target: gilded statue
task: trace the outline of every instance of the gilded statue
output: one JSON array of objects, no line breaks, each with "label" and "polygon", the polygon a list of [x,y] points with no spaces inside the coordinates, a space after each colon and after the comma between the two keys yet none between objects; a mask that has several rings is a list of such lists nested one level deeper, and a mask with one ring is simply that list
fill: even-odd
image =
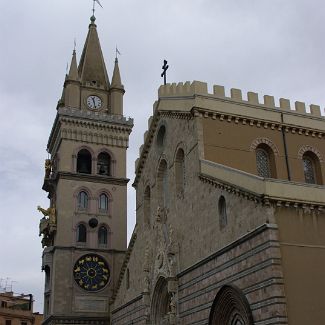
[{"label": "gilded statue", "polygon": [[50,224],[56,224],[56,211],[55,207],[49,207],[48,209],[44,209],[39,206],[38,205],[37,210],[40,211],[44,216],[45,217],[49,217]]}]

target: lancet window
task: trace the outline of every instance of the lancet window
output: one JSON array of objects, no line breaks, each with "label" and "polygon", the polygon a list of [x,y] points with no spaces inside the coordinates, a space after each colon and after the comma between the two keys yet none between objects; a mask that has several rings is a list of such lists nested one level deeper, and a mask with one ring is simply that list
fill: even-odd
[{"label": "lancet window", "polygon": [[92,157],[90,152],[86,149],[83,149],[79,151],[77,157],[77,173],[90,174],[91,174],[92,168]]}]

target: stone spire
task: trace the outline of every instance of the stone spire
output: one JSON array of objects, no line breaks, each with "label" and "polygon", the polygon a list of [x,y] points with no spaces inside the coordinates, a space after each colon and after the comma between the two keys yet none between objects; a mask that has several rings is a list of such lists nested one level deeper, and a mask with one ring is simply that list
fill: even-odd
[{"label": "stone spire", "polygon": [[111,88],[123,89],[124,91],[124,86],[122,85],[120,73],[118,62],[118,60],[116,57],[115,62],[114,70],[113,74]]},{"label": "stone spire", "polygon": [[115,62],[114,71],[113,73],[112,84],[110,88],[110,100],[111,110],[113,114],[119,115],[123,115],[123,97],[125,92],[124,87],[121,82],[120,70],[119,69],[118,60],[116,57]]},{"label": "stone spire", "polygon": [[92,16],[87,37],[81,57],[78,69],[79,77],[82,84],[89,83],[93,86],[97,86],[101,88],[108,89],[109,87],[109,81],[105,64],[99,40],[97,31],[97,27],[95,23],[96,17]]},{"label": "stone spire", "polygon": [[71,61],[70,68],[68,76],[69,81],[70,80],[78,80],[78,71],[76,55],[76,51],[74,49],[73,51],[72,59]]}]

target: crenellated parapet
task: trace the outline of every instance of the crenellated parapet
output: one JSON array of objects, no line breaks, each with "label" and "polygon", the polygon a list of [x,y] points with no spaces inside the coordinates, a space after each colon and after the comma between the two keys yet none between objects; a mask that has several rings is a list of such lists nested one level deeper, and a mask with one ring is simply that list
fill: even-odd
[{"label": "crenellated parapet", "polygon": [[156,129],[161,117],[166,117],[180,119],[189,119],[193,118],[218,120],[223,123],[231,123],[253,127],[272,130],[276,132],[292,133],[301,136],[320,139],[324,139],[325,130],[324,127],[325,116],[322,115],[320,106],[311,104],[307,113],[307,108],[304,102],[297,101],[292,105],[289,99],[281,98],[277,101],[274,96],[266,95],[261,96],[254,92],[249,92],[243,96],[242,90],[234,88],[230,89],[228,97],[224,86],[214,85],[212,93],[209,93],[207,83],[198,81],[188,82],[183,83],[173,83],[160,86],[158,93],[158,99],[153,106],[153,114],[148,121],[148,129],[144,134],[144,141],[139,150],[139,157],[135,163],[136,177],[135,184],[144,167],[149,150],[154,138]]},{"label": "crenellated parapet", "polygon": [[169,98],[192,97],[198,95],[211,97],[212,98],[235,102],[241,104],[247,104],[264,108],[273,109],[280,111],[301,114],[307,114],[305,115],[324,118],[321,114],[321,109],[319,105],[310,104],[310,113],[307,112],[306,104],[304,102],[296,101],[292,106],[289,99],[280,98],[277,105],[277,103],[274,96],[266,95],[262,96],[262,101],[258,93],[252,92],[248,92],[246,95],[246,100],[243,96],[242,90],[234,88],[230,88],[230,96],[226,96],[225,87],[218,85],[213,85],[213,93],[209,93],[207,83],[198,81],[188,82],[183,83],[174,83],[160,86],[158,94],[160,99]]}]

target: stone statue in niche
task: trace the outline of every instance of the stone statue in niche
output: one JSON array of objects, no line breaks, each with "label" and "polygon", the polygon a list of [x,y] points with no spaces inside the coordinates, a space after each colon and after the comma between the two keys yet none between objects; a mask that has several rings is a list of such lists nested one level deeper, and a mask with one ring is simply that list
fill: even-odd
[{"label": "stone statue in niche", "polygon": [[50,159],[46,159],[45,162],[45,178],[50,178],[51,173],[52,169],[52,163]]}]

